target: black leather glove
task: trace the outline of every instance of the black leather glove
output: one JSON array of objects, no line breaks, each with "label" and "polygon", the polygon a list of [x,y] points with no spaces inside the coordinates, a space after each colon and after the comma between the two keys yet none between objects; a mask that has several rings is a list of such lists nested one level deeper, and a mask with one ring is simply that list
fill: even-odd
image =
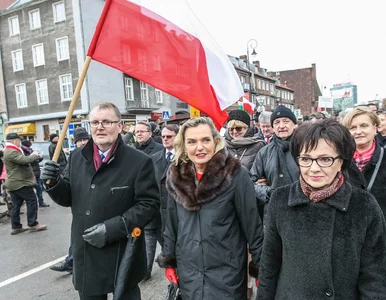
[{"label": "black leather glove", "polygon": [[[42,168],[41,178],[44,184],[49,186],[50,187],[54,186],[59,181],[60,177],[60,165],[52,160],[48,160],[44,165],[43,170]],[[51,183],[47,184],[47,182],[49,179]]]},{"label": "black leather glove", "polygon": [[104,223],[100,223],[98,224],[93,226],[89,228],[84,231],[85,234],[83,235],[82,236],[84,240],[85,241],[91,245],[100,248],[104,247],[108,242],[107,232],[106,231],[106,227]]}]

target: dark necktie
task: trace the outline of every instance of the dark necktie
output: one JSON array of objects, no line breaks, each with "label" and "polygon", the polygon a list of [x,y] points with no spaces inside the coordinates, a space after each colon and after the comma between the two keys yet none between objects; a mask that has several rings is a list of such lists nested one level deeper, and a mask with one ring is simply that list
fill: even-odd
[{"label": "dark necktie", "polygon": [[101,162],[103,162],[105,158],[105,156],[102,152],[100,155]]},{"label": "dark necktie", "polygon": [[167,152],[167,158],[166,158],[168,163],[169,162],[171,161],[172,154],[173,156],[172,152]]}]

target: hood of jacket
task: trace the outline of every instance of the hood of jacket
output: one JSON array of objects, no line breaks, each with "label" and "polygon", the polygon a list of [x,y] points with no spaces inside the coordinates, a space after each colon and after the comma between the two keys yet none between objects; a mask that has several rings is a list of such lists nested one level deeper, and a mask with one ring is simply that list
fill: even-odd
[{"label": "hood of jacket", "polygon": [[259,136],[244,137],[240,139],[233,139],[230,135],[228,131],[226,131],[224,137],[225,137],[225,141],[227,145],[227,147],[232,148],[240,148],[249,146],[260,142],[264,142],[264,140]]}]

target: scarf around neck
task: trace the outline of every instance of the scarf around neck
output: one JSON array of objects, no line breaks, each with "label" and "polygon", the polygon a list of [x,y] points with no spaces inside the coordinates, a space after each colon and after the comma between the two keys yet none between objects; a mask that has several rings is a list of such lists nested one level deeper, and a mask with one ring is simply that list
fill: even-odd
[{"label": "scarf around neck", "polygon": [[13,144],[8,142],[6,142],[6,144],[5,148],[8,149],[12,149],[16,150],[22,154],[24,155],[23,151],[21,150],[22,149]]},{"label": "scarf around neck", "polygon": [[[99,149],[97,145],[94,142],[93,144],[93,160],[95,169],[98,170],[102,164],[101,158],[99,153]],[[105,156],[104,162],[107,163],[115,151],[116,148],[118,143],[118,138],[117,140],[113,145],[107,156],[106,158]]]},{"label": "scarf around neck", "polygon": [[292,136],[292,135],[286,139],[284,140],[280,138],[275,135],[273,135],[273,139],[272,137],[273,142],[281,148],[283,152],[285,152],[289,151],[290,143]]},{"label": "scarf around neck", "polygon": [[341,172],[338,172],[335,178],[329,186],[321,189],[317,189],[312,187],[307,183],[305,181],[301,175],[300,178],[300,182],[301,188],[303,192],[311,201],[316,203],[318,202],[322,202],[337,192],[343,184],[344,182],[344,177]]},{"label": "scarf around neck", "polygon": [[371,148],[361,153],[358,152],[358,150],[356,150],[353,157],[357,166],[360,170],[361,172],[370,160],[375,150],[376,142],[374,138]]}]

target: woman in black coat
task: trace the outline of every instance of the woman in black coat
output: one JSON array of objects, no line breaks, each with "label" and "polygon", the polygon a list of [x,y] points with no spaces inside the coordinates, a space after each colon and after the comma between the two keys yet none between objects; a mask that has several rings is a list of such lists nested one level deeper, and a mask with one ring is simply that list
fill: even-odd
[{"label": "woman in black coat", "polygon": [[[354,154],[354,158],[348,170],[348,181],[353,185],[360,188],[365,189],[371,193],[377,200],[385,216],[386,216],[386,154],[379,141],[377,142],[376,136],[380,121],[377,115],[367,107],[357,107],[344,117],[342,124],[348,128],[356,143],[356,150]],[[373,176],[374,180],[372,181]]]},{"label": "woman in black coat", "polygon": [[166,269],[166,276],[171,282],[178,283],[184,300],[216,299],[231,300],[245,300],[247,296],[247,242],[252,256],[250,267],[250,274],[257,278],[262,244],[262,227],[257,208],[254,190],[248,171],[239,161],[231,156],[224,147],[224,141],[209,118],[199,117],[187,121],[181,128],[175,140],[175,157],[169,169],[166,182],[169,195],[164,236],[163,252],[158,258],[159,265]]},{"label": "woman in black coat", "polygon": [[295,131],[291,145],[291,151],[299,166],[301,175],[299,181],[275,190],[269,204],[260,269],[258,295],[259,300],[339,299],[343,300],[386,299],[386,229],[385,220],[379,205],[371,194],[348,183],[344,174],[351,162],[355,148],[355,143],[348,130],[335,121],[327,119],[314,123],[303,124]]}]

